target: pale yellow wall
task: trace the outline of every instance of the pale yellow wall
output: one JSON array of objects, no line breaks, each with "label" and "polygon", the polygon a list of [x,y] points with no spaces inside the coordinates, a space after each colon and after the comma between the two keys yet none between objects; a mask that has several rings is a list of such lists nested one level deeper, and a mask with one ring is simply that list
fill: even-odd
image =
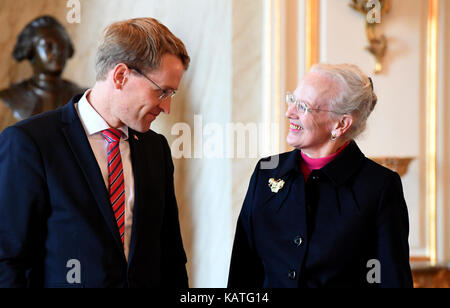
[{"label": "pale yellow wall", "polygon": [[437,242],[438,248],[438,261],[450,260],[450,164],[450,80],[449,76],[450,68],[450,1],[444,0],[441,1],[440,16],[440,25],[439,62],[438,105],[438,198],[438,221],[437,228],[439,237]]},{"label": "pale yellow wall", "polygon": [[366,155],[371,157],[384,156],[412,156],[416,158],[411,164],[408,173],[402,178],[410,219],[410,243],[412,256],[424,256],[427,251],[427,225],[425,201],[425,171],[426,93],[426,51],[427,1],[419,0],[402,0],[392,1],[391,12],[382,17],[381,24],[377,30],[385,34],[388,39],[388,52],[384,62],[384,71],[378,75],[373,74],[375,62],[373,57],[364,49],[368,45],[365,29],[365,16],[352,10],[345,1],[321,0],[320,58],[322,62],[337,63],[353,63],[358,65],[362,70],[373,78],[378,99],[378,103],[368,122],[367,130],[357,141]]},{"label": "pale yellow wall", "polygon": [[[382,18],[382,23],[376,29],[387,36],[389,45],[384,64],[384,71],[378,75],[373,74],[375,59],[364,49],[368,45],[365,29],[365,16],[352,10],[348,5],[351,1],[319,0],[319,53],[321,62],[336,63],[354,63],[375,80],[375,90],[380,101],[369,119],[367,130],[357,141],[366,155],[371,157],[384,156],[414,156],[415,160],[411,164],[408,172],[402,179],[410,217],[410,237],[411,255],[416,256],[426,256],[429,243],[428,230],[430,226],[427,215],[426,196],[426,105],[427,33],[428,1],[420,0],[393,0],[391,12]],[[438,138],[437,227],[438,261],[450,260],[449,213],[450,202],[449,195],[450,188],[449,145],[450,141],[448,121],[450,104],[448,91],[449,57],[449,1],[441,0],[440,15],[439,67]],[[298,28],[299,63],[305,57],[305,31],[301,23]],[[298,18],[302,23],[305,19],[305,7],[309,1],[298,0],[300,7]],[[300,65],[298,78],[301,79],[305,68]]]},{"label": "pale yellow wall", "polygon": [[[377,27],[377,31],[388,36],[389,47],[383,73],[377,75],[373,74],[375,59],[364,49],[368,45],[365,29],[365,16],[352,10],[348,5],[351,1],[319,0],[319,44],[317,45],[320,61],[331,63],[355,63],[373,78],[379,102],[375,110],[369,119],[367,130],[357,141],[365,153],[370,157],[385,156],[416,156],[410,167],[409,171],[402,179],[409,210],[411,227],[410,242],[412,256],[426,256],[429,242],[428,232],[429,226],[426,202],[426,155],[425,151],[426,131],[426,81],[425,77],[427,61],[426,46],[428,1],[420,0],[393,0],[391,12],[382,18],[382,23]],[[437,235],[438,261],[450,260],[449,213],[450,170],[449,165],[449,109],[448,78],[450,53],[448,48],[449,10],[449,1],[441,0],[440,48],[439,77],[438,130]],[[287,52],[286,76],[288,84],[295,79],[295,69],[291,63],[298,63],[298,82],[305,72],[306,44],[308,37],[305,29],[307,4],[314,1],[297,0],[299,8],[297,12],[287,11],[288,18],[296,18],[297,25],[289,21],[285,22],[298,29],[288,29],[286,34],[292,39],[286,44]],[[293,61],[289,48],[298,49],[298,58]],[[287,6],[292,6],[291,0],[286,0]],[[293,35],[297,31],[297,36]]]},{"label": "pale yellow wall", "polygon": [[445,197],[441,205],[443,209],[442,213],[443,221],[443,227],[439,234],[443,235],[444,254],[441,257],[442,260],[450,260],[450,210],[450,121],[447,120],[450,119],[450,79],[448,75],[450,71],[450,5],[447,0],[445,8],[445,17],[446,19],[445,28],[446,48],[444,54],[445,56],[446,68],[442,74],[441,78],[447,81],[447,85],[445,86],[446,92],[445,97],[442,103],[446,107],[445,114],[445,119],[441,121],[447,124],[444,130],[445,134],[441,144],[441,147],[445,149],[446,157],[446,163],[442,168],[445,175],[442,181],[441,190],[445,192]]}]

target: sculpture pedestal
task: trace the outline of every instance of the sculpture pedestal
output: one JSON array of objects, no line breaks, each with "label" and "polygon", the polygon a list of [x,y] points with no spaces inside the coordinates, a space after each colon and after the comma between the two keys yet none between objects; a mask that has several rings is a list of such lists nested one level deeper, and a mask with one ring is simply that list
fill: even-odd
[{"label": "sculpture pedestal", "polygon": [[396,172],[402,177],[407,173],[410,163],[416,158],[412,157],[374,157],[376,158],[371,158],[372,160],[381,165]]}]

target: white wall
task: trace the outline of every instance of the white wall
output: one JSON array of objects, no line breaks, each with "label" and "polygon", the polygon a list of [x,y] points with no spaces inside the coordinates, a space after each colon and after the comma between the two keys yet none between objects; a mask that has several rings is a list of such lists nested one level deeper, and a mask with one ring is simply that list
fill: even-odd
[{"label": "white wall", "polygon": [[[160,1],[154,0],[117,1],[105,0],[88,1],[82,0],[83,9],[82,22],[75,31],[80,53],[86,56],[78,62],[72,61],[73,79],[83,79],[83,71],[91,71],[94,58],[94,52],[100,30],[113,21],[137,17],[151,16],[159,20],[184,42],[191,57],[191,65],[184,77],[178,93],[173,102],[170,116],[162,116],[152,125],[152,129],[166,135],[171,146],[180,135],[171,135],[172,126],[179,122],[188,124],[194,142],[194,135],[201,136],[202,130],[208,123],[215,123],[222,126],[231,121],[231,83],[232,77],[231,60],[232,2],[216,0],[191,0],[187,1],[169,0]],[[225,286],[228,273],[228,256],[231,245],[231,184],[230,180],[231,162],[218,159],[204,159],[199,144],[191,144],[192,155],[199,154],[199,158],[175,159],[175,187],[180,210],[180,216],[183,238],[188,258],[188,268],[191,287],[216,287]],[[201,116],[202,124],[194,123],[195,115]],[[203,137],[205,143],[208,136]],[[89,74],[91,83],[93,77]]]},{"label": "white wall", "polygon": [[[233,108],[232,103],[232,1],[212,0],[135,0],[131,1],[109,0],[81,1],[81,24],[68,24],[66,16],[70,9],[66,7],[67,1],[57,0],[30,1],[26,0],[1,0],[0,5],[0,26],[4,31],[0,31],[0,44],[6,52],[0,53],[2,64],[8,69],[0,71],[0,88],[6,87],[11,82],[27,77],[32,73],[28,63],[16,64],[10,55],[14,46],[16,37],[26,24],[39,15],[50,14],[60,20],[68,30],[76,49],[76,54],[68,63],[64,76],[88,88],[95,83],[94,64],[95,52],[102,29],[112,22],[135,17],[154,17],[163,23],[184,42],[192,59],[190,68],[184,77],[178,93],[173,101],[170,116],[163,115],[152,125],[152,129],[165,135],[171,145],[180,135],[171,135],[172,126],[178,122],[189,124],[193,141],[196,130],[202,140],[207,141],[207,136],[202,136],[202,126],[194,127],[194,115],[202,116],[203,126],[214,122],[221,127],[232,121]],[[188,269],[191,287],[220,287],[226,285],[233,230],[232,205],[232,160],[228,159],[175,159],[175,186],[179,207],[183,239],[188,258]],[[203,149],[192,145],[192,154],[197,153],[201,155]],[[235,194],[236,204],[241,198]],[[240,14],[238,18],[248,18]],[[248,13],[254,13],[247,8]]]}]

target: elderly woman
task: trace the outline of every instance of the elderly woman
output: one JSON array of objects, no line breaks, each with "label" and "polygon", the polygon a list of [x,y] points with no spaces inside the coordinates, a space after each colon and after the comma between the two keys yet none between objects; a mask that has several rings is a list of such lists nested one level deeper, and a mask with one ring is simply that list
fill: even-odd
[{"label": "elderly woman", "polygon": [[371,80],[354,65],[321,65],[314,66],[301,82],[293,94],[287,93],[288,109],[286,115],[290,122],[290,130],[286,139],[296,150],[279,155],[279,165],[274,169],[264,169],[259,162],[252,176],[246,197],[238,221],[232,255],[228,287],[280,287],[285,288],[308,287],[412,287],[412,278],[409,261],[408,235],[409,231],[408,214],[399,175],[377,164],[364,156],[354,140],[365,128],[367,119],[378,101]]}]

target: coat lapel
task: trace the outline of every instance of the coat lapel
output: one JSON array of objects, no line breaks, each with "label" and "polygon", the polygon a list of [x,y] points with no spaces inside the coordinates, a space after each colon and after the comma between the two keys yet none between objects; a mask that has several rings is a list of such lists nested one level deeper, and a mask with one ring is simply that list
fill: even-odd
[{"label": "coat lapel", "polygon": [[[290,152],[286,158],[280,160],[279,168],[273,169],[274,173],[267,173],[268,175],[262,179],[263,183],[266,187],[261,191],[261,196],[258,197],[260,203],[263,204],[273,201],[281,206],[286,199],[292,189],[292,185],[295,179],[295,176],[301,172],[299,168],[300,164],[299,158],[300,156],[300,151],[296,150]],[[285,182],[284,187],[277,192],[273,192],[269,185],[269,181],[271,178],[277,181],[281,180]]]},{"label": "coat lapel", "polygon": [[[288,154],[288,156],[280,161],[279,168],[273,173],[266,176],[263,180],[263,184],[268,186],[263,188],[260,193],[261,201],[257,201],[257,204],[262,204],[262,207],[272,218],[282,222],[289,230],[296,230],[297,234],[305,239],[308,237],[307,214],[305,194],[305,181],[302,173],[300,169],[300,151],[294,150]],[[269,178],[272,177],[276,179],[285,181],[283,188],[277,193],[272,192],[268,184]]]},{"label": "coat lapel", "polygon": [[90,145],[84,129],[79,118],[74,104],[82,97],[78,96],[65,106],[62,115],[62,121],[67,124],[63,128],[63,133],[85,178],[109,229],[116,242],[117,246],[123,254],[123,249],[119,233],[114,215],[110,205],[109,196],[100,169]]}]

